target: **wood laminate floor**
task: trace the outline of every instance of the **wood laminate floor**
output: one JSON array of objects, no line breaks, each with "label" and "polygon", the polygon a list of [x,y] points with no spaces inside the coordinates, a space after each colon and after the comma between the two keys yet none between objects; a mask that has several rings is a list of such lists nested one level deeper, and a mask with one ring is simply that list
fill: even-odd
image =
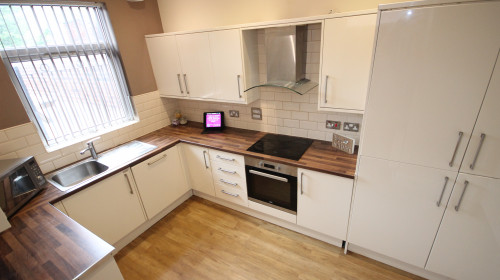
[{"label": "wood laminate floor", "polygon": [[193,196],[120,251],[115,257],[119,267],[125,279],[283,279],[424,279],[350,252],[344,256],[343,249],[314,239],[238,212],[203,199]]}]

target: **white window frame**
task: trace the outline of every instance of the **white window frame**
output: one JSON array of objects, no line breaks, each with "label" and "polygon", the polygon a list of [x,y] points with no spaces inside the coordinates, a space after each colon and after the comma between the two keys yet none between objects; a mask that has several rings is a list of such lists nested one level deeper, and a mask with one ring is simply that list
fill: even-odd
[{"label": "white window frame", "polygon": [[[112,69],[115,73],[116,82],[119,86],[119,91],[127,107],[128,108],[122,108],[130,114],[130,120],[120,124],[100,129],[92,133],[87,133],[82,136],[68,140],[61,141],[54,144],[49,144],[43,130],[40,125],[40,121],[38,120],[23,88],[13,68],[12,64],[23,60],[16,60],[9,56],[9,52],[16,52],[12,50],[3,50],[0,44],[0,52],[5,66],[24,107],[30,119],[34,124],[45,148],[49,152],[57,150],[86,140],[101,135],[132,125],[140,120],[136,110],[130,93],[129,84],[123,69],[123,64],[114,33],[105,3],[97,2],[61,1],[41,1],[37,2],[31,1],[0,1],[1,5],[20,5],[67,6],[90,7],[96,7],[102,10],[103,22],[106,26],[105,28],[108,35],[108,42],[111,47],[107,49],[107,59],[111,60]],[[42,54],[36,48],[24,48],[28,57],[32,53],[36,52],[36,55],[40,57],[40,61],[45,58],[57,54],[57,57],[65,57],[48,46],[49,51]],[[81,44],[77,46],[89,46],[93,53],[106,51],[97,44]],[[74,48],[69,47],[66,57],[71,54],[77,56],[86,55],[80,53]],[[17,53],[16,56],[21,57]]]}]

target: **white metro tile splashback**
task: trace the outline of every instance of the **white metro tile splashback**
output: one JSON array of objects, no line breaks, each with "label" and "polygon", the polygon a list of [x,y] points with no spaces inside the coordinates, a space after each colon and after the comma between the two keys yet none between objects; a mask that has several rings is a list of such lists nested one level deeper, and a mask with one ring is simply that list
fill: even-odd
[{"label": "white metro tile splashback", "polygon": [[[35,127],[32,123],[27,123],[22,125],[0,130],[0,159],[34,156],[39,164],[43,172],[46,173],[85,158],[89,157],[88,152],[83,155],[79,153],[85,146],[84,141],[52,152],[47,152],[44,147]],[[158,91],[151,92],[132,97],[135,106],[140,119],[140,121],[134,124],[111,132],[103,135],[95,143],[96,150],[99,152],[112,148],[170,124],[170,118],[174,111],[174,107],[178,104],[174,100],[160,99]]]},{"label": "white metro tile splashback", "polygon": [[[225,111],[226,126],[309,138],[330,141],[334,132],[356,139],[359,144],[360,132],[348,132],[341,130],[325,129],[326,120],[361,123],[362,115],[358,114],[325,112],[317,110],[318,104],[318,87],[303,95],[284,89],[266,87],[260,89],[260,99],[248,105],[233,104],[203,101],[181,100],[176,101],[177,109],[181,111],[184,116],[193,121],[202,122],[203,111]],[[320,24],[308,24],[306,78],[316,82],[319,82],[321,29]],[[259,76],[262,82],[266,82],[266,60],[264,42],[264,32],[259,30],[258,36],[259,64]],[[250,113],[251,107],[262,107],[263,120],[253,120]],[[239,118],[229,118],[229,110],[238,110],[240,114]]]}]

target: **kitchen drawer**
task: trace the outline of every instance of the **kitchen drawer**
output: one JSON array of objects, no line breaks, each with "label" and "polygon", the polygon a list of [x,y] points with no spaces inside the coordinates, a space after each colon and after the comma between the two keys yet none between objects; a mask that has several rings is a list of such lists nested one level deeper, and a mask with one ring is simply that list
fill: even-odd
[{"label": "kitchen drawer", "polygon": [[246,192],[247,191],[243,192],[241,189],[235,188],[229,185],[221,185],[217,183],[215,185],[215,191],[216,197],[230,202],[248,207],[248,198]]},{"label": "kitchen drawer", "polygon": [[244,167],[236,166],[231,164],[214,161],[212,161],[212,171],[214,183],[225,185],[237,184],[237,188],[242,190],[246,192],[246,180],[245,171]]},{"label": "kitchen drawer", "polygon": [[210,158],[212,161],[216,161],[226,163],[243,167],[245,166],[244,159],[243,155],[238,155],[226,152],[210,149],[209,152]]}]

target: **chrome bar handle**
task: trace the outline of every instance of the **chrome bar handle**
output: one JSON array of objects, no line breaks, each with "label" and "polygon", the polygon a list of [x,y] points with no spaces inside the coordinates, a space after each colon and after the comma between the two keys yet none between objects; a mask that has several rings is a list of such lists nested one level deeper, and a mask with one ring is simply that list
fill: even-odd
[{"label": "chrome bar handle", "polygon": [[218,170],[226,173],[232,174],[236,174],[236,171],[231,171],[220,168],[218,168]]},{"label": "chrome bar handle", "polygon": [[480,137],[481,137],[478,148],[477,149],[475,156],[472,163],[470,165],[470,169],[473,170],[475,166],[475,164],[481,149],[486,135],[483,132]]},{"label": "chrome bar handle", "polygon": [[239,98],[242,98],[241,94],[240,83],[240,79],[241,75],[237,75],[238,90]]},{"label": "chrome bar handle", "polygon": [[288,179],[283,177],[278,176],[269,174],[262,172],[250,169],[249,172],[250,173],[261,176],[276,180],[284,182],[288,182]]},{"label": "chrome bar handle", "polygon": [[187,75],[185,74],[183,74],[184,80],[186,91],[187,94],[190,94],[188,86],[187,77]]},{"label": "chrome bar handle", "polygon": [[177,74],[178,79],[178,83],[180,90],[181,93],[185,93],[184,92],[182,88],[180,74]]},{"label": "chrome bar handle", "polygon": [[449,163],[449,166],[452,167],[456,156],[456,154],[458,150],[458,148],[460,144],[463,134],[464,133],[460,131],[459,134],[458,140],[456,144],[456,146],[453,153],[451,160]]},{"label": "chrome bar handle", "polygon": [[437,202],[437,207],[440,207],[443,196],[448,182],[449,178],[447,175],[445,178],[445,182],[441,193],[438,201]]},{"label": "chrome bar handle", "polygon": [[158,159],[154,160],[155,161],[149,162],[148,163],[147,162],[148,166],[152,165],[161,160],[167,157],[167,154],[164,154],[163,156]]},{"label": "chrome bar handle", "polygon": [[238,197],[239,195],[240,194],[236,194],[228,192],[224,190],[221,190],[222,193],[235,197]]},{"label": "chrome bar handle", "polygon": [[205,150],[203,151],[204,163],[207,170],[209,167],[207,164],[206,159],[206,155],[205,157],[206,151]]},{"label": "chrome bar handle", "polygon": [[235,159],[233,158],[228,158],[222,157],[219,155],[218,155],[215,157],[222,160],[231,161],[235,161]]},{"label": "chrome bar handle", "polygon": [[458,213],[459,209],[459,208],[462,202],[463,197],[468,186],[469,182],[466,180],[464,183],[464,188],[460,197],[458,203],[454,208]]},{"label": "chrome bar handle", "polygon": [[239,184],[235,183],[229,182],[223,179],[218,180],[223,183],[228,184],[233,186],[237,186]]},{"label": "chrome bar handle", "polygon": [[301,173],[300,183],[301,185],[300,192],[301,190],[301,195],[303,195],[303,177],[304,173],[302,172]]},{"label": "chrome bar handle", "polygon": [[325,75],[325,84],[324,95],[325,93],[324,98],[324,103],[327,104],[327,87],[328,79],[328,75]]},{"label": "chrome bar handle", "polygon": [[130,190],[130,194],[134,194],[132,185],[131,184],[130,180],[127,173],[124,173],[124,175],[128,184]]}]

